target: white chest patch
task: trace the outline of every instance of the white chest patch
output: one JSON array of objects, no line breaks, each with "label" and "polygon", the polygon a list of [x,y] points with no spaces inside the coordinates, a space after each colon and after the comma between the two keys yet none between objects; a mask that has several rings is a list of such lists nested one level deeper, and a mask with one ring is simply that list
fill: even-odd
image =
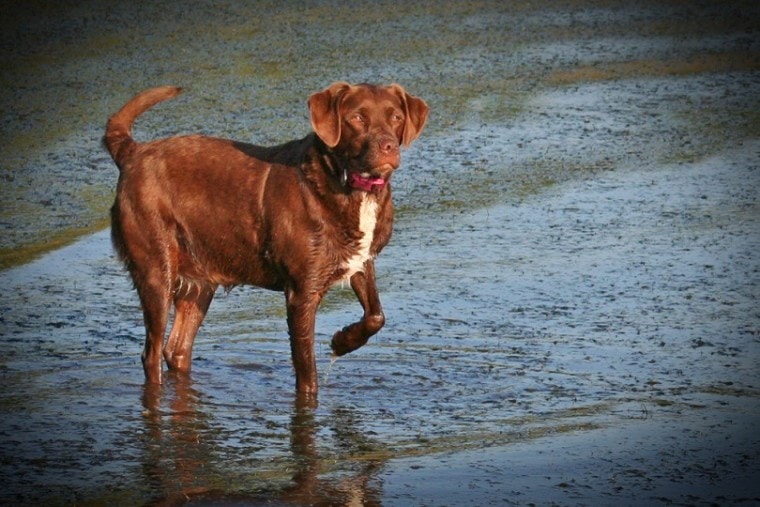
[{"label": "white chest patch", "polygon": [[359,242],[356,252],[346,260],[343,267],[348,271],[344,274],[344,279],[348,279],[354,274],[363,270],[365,262],[371,258],[370,249],[374,236],[374,231],[377,223],[378,205],[375,198],[364,194],[360,208],[359,215],[359,228],[363,235]]}]

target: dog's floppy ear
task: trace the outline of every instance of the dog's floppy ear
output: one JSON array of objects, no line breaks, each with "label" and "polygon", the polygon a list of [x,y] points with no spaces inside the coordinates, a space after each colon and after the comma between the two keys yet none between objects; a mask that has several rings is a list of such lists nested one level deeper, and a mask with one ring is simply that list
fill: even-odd
[{"label": "dog's floppy ear", "polygon": [[314,131],[325,144],[330,148],[334,148],[339,143],[341,134],[341,120],[339,110],[340,103],[347,90],[352,86],[344,82],[336,82],[324,90],[311,95],[308,101],[312,126]]},{"label": "dog's floppy ear", "polygon": [[401,141],[405,147],[408,147],[420,134],[427,120],[428,116],[429,108],[424,100],[406,93],[403,87],[397,84],[392,84],[391,89],[398,95],[402,102],[406,119]]}]

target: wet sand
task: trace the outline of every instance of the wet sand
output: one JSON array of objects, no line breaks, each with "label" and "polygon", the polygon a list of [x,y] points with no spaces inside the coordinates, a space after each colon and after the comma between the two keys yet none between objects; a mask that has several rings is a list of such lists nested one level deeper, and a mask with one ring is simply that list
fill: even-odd
[{"label": "wet sand", "polygon": [[[355,11],[332,12],[325,3],[304,10],[262,3],[254,13],[241,4],[104,7],[96,2],[69,10],[54,5],[5,18],[23,28],[19,37],[2,36],[10,71],[3,76],[3,124],[2,263],[0,317],[0,471],[3,505],[95,505],[747,505],[760,502],[760,434],[754,429],[760,417],[760,316],[757,307],[760,266],[760,171],[757,10],[746,3],[713,4],[577,2],[503,3],[367,3],[358,26]],[[138,302],[101,226],[117,174],[98,144],[105,118],[138,89],[167,82],[189,86],[186,95],[146,115],[135,128],[140,140],[191,130],[269,144],[303,134],[307,126],[304,97],[335,79],[399,81],[433,106],[431,122],[393,180],[398,219],[393,240],[378,261],[378,279],[389,324],[368,346],[330,365],[328,338],[360,311],[349,290],[333,290],[319,313],[317,349],[322,386],[317,409],[300,408],[294,400],[282,295],[246,288],[218,294],[199,336],[191,377],[173,377],[160,389],[144,388],[139,360],[143,331]]]}]

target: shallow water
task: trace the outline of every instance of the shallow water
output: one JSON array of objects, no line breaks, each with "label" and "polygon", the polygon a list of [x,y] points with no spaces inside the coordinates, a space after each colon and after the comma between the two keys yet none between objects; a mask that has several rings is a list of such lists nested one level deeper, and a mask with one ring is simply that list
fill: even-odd
[{"label": "shallow water", "polygon": [[[129,283],[112,254],[107,230],[30,265],[3,273],[2,409],[2,476],[15,478],[4,488],[3,501],[141,503],[194,496],[222,501],[278,499],[310,503],[323,498],[342,503],[361,493],[366,503],[402,501],[404,491],[384,492],[378,477],[401,458],[494,447],[548,452],[543,439],[622,427],[635,420],[686,420],[743,441],[744,464],[724,465],[732,476],[747,477],[757,470],[760,440],[743,421],[760,416],[757,365],[760,358],[757,300],[760,279],[757,188],[744,185],[760,172],[760,144],[754,143],[699,163],[606,174],[564,185],[522,202],[436,219],[400,220],[395,240],[379,260],[379,279],[389,324],[367,347],[334,363],[328,377],[330,333],[356,316],[358,305],[339,291],[328,299],[318,321],[318,358],[323,381],[318,409],[301,408],[295,400],[281,296],[245,287],[218,294],[196,344],[194,370],[188,379],[171,377],[164,387],[144,389],[139,361],[141,328],[139,309]],[[713,439],[705,455],[739,452]]]}]

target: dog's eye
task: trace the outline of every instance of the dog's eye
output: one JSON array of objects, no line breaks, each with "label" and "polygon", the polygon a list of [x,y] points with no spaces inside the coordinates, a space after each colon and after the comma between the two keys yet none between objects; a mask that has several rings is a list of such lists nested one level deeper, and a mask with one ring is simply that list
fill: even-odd
[{"label": "dog's eye", "polygon": [[357,112],[350,115],[349,120],[350,122],[359,123],[364,123],[365,119],[363,115],[362,114]]},{"label": "dog's eye", "polygon": [[397,114],[392,114],[391,119],[391,121],[399,123],[404,121],[404,117],[400,114],[396,113]]}]

